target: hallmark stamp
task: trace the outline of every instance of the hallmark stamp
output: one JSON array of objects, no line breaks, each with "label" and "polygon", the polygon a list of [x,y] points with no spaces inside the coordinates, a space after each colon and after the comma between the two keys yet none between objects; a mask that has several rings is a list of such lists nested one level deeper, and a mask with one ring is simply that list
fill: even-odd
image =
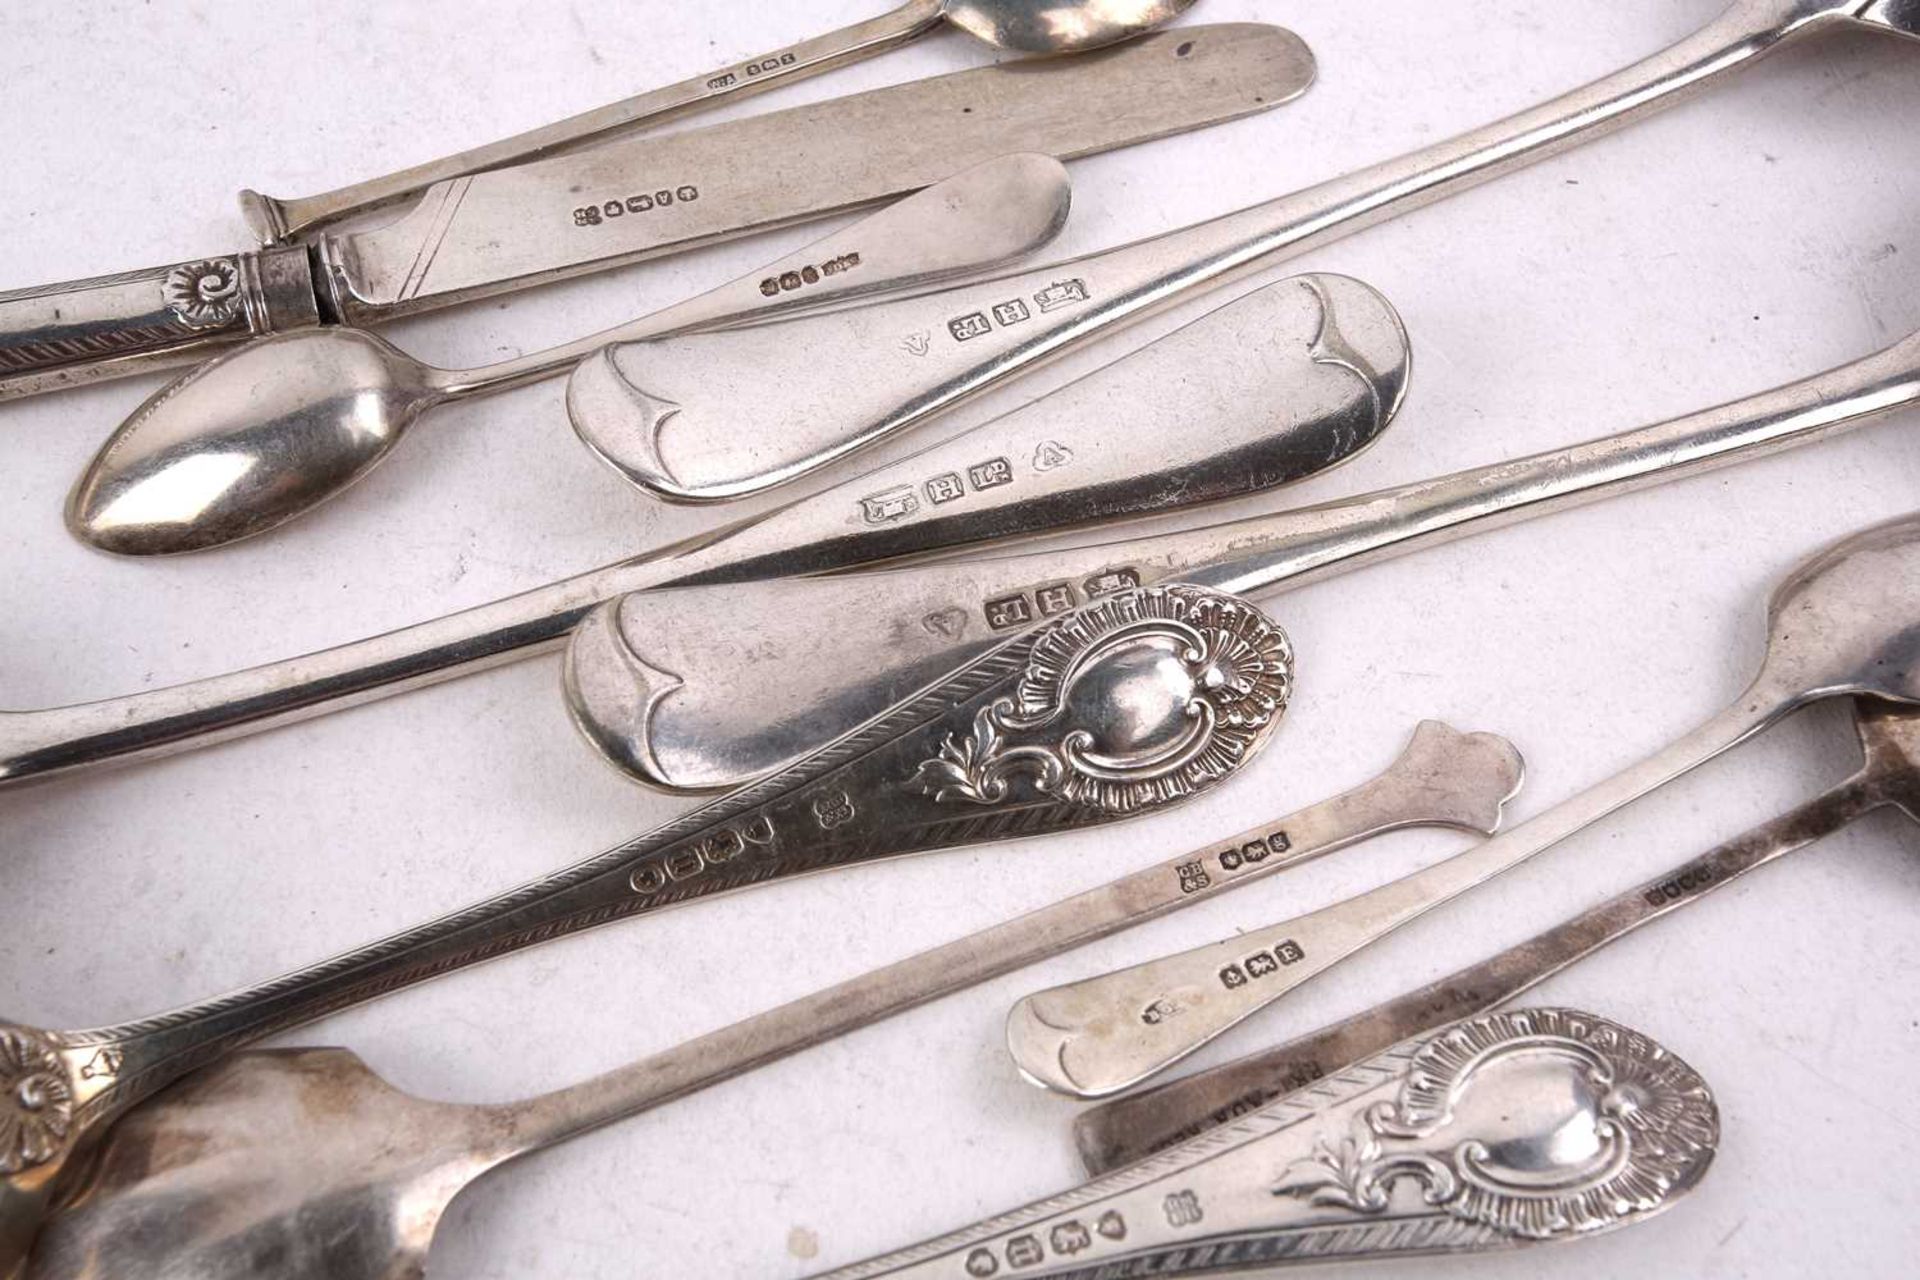
[{"label": "hallmark stamp", "polygon": [[1184,894],[1190,894],[1209,888],[1212,880],[1199,859],[1177,865],[1176,869],[1179,879],[1180,891]]},{"label": "hallmark stamp", "polygon": [[572,209],[573,225],[582,227],[602,225],[607,222],[632,214],[637,215],[672,206],[676,203],[690,203],[699,199],[700,194],[696,185],[683,184],[673,188],[663,188],[650,193],[641,193]]},{"label": "hallmark stamp", "polygon": [[797,269],[766,277],[760,282],[759,290],[763,296],[774,297],[784,292],[793,292],[818,283],[824,279],[842,274],[859,266],[862,258],[858,252],[850,252],[819,264],[810,264]]},{"label": "hallmark stamp", "polygon": [[1163,1209],[1170,1227],[1183,1227],[1196,1224],[1203,1220],[1204,1213],[1196,1193],[1190,1189],[1168,1194],[1163,1201]]},{"label": "hallmark stamp", "polygon": [[964,1265],[968,1276],[983,1279],[994,1275],[998,1271],[999,1263],[994,1254],[988,1249],[982,1247],[973,1249],[968,1255]]},{"label": "hallmark stamp", "polygon": [[1009,1265],[1016,1268],[1035,1265],[1043,1261],[1045,1257],[1044,1248],[1037,1236],[1028,1234],[1015,1237],[1009,1241],[1007,1248],[1007,1260]]},{"label": "hallmark stamp", "polygon": [[1050,616],[1071,610],[1077,603],[1071,584],[1062,582],[1039,587],[1034,591],[1034,600],[1042,616]]},{"label": "hallmark stamp", "polygon": [[860,499],[863,518],[869,524],[876,525],[885,524],[911,515],[919,511],[919,502],[912,486],[899,486]]},{"label": "hallmark stamp", "polygon": [[993,458],[968,467],[968,477],[972,486],[976,491],[1011,483],[1014,477],[1010,461],[1005,456]]},{"label": "hallmark stamp", "polygon": [[957,341],[965,342],[986,334],[991,330],[991,323],[985,313],[976,312],[948,321],[948,327],[950,332]]},{"label": "hallmark stamp", "polygon": [[1146,1025],[1157,1025],[1169,1018],[1177,1015],[1182,1011],[1180,1006],[1170,998],[1162,997],[1152,1002],[1142,1011],[1141,1018]]},{"label": "hallmark stamp", "polygon": [[925,356],[930,352],[931,335],[930,331],[925,329],[912,332],[901,340],[901,348],[910,354],[920,358]]},{"label": "hallmark stamp", "polygon": [[961,498],[966,492],[964,485],[958,473],[949,472],[929,479],[923,484],[928,500],[935,505],[941,505]]},{"label": "hallmark stamp", "polygon": [[1138,587],[1140,583],[1139,573],[1131,569],[1121,568],[1102,572],[1087,578],[1083,584],[1083,589],[1089,598],[1112,594]]},{"label": "hallmark stamp", "polygon": [[1041,443],[1036,449],[1032,462],[1034,469],[1040,472],[1047,472],[1068,464],[1073,460],[1074,455],[1068,447],[1056,441],[1049,440]]},{"label": "hallmark stamp", "polygon": [[1083,279],[1072,279],[1053,283],[1034,295],[1034,301],[1043,314],[1077,302],[1087,301],[1090,295]]},{"label": "hallmark stamp", "polygon": [[1127,1226],[1123,1217],[1117,1210],[1108,1210],[1096,1221],[1095,1231],[1104,1238],[1117,1241],[1125,1238],[1127,1234]]},{"label": "hallmark stamp", "polygon": [[986,618],[991,629],[1001,630],[1032,622],[1035,616],[1032,604],[1023,593],[988,601],[985,606]]},{"label": "hallmark stamp", "polygon": [[816,797],[810,803],[817,822],[823,830],[830,830],[851,820],[856,814],[856,809],[848,794],[843,790]]},{"label": "hallmark stamp", "polygon": [[1031,319],[1031,314],[1024,302],[1017,298],[993,306],[992,310],[993,318],[1003,327],[1012,325]]},{"label": "hallmark stamp", "polygon": [[108,1079],[118,1076],[124,1061],[124,1055],[122,1051],[108,1047],[103,1047],[80,1068],[81,1079]]},{"label": "hallmark stamp", "polygon": [[1049,1243],[1056,1254],[1070,1256],[1092,1246],[1091,1232],[1078,1220],[1070,1220],[1054,1227],[1049,1236]]},{"label": "hallmark stamp", "polygon": [[954,606],[925,615],[921,623],[930,633],[951,639],[962,634],[966,626],[968,615],[964,609]]}]

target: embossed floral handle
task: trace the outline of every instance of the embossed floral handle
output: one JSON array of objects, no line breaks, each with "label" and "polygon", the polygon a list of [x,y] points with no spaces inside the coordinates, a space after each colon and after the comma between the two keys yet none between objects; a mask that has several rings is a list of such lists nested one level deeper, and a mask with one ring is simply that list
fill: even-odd
[{"label": "embossed floral handle", "polygon": [[834,1271],[818,1280],[952,1280],[1008,1276],[1040,1280],[1198,1276],[1419,1254],[1476,1252],[1583,1238],[1633,1224],[1665,1210],[1698,1184],[1713,1160],[1719,1136],[1718,1109],[1707,1083],[1685,1062],[1646,1035],[1594,1015],[1560,1007],[1483,1015],[1404,1042],[1217,1130],[1080,1186],[894,1253]]},{"label": "embossed floral handle", "polygon": [[346,954],[229,996],[118,1027],[55,1032],[0,1021],[0,1103],[31,1100],[30,1125],[0,1109],[0,1245],[7,1246],[11,1223],[36,1219],[62,1168],[116,1115],[184,1074],[250,1042],[457,968],[576,931],[777,878],[891,856],[1109,822],[1185,799],[1226,779],[1258,752],[1283,713],[1291,690],[1292,651],[1283,631],[1256,608],[1222,592],[1178,585],[1125,592],[1067,614],[980,657],[788,769],[565,870]]},{"label": "embossed floral handle", "polygon": [[160,267],[0,293],[0,381],[12,374],[34,374],[33,389],[51,390],[100,379],[106,369],[117,375],[183,363],[182,358],[215,351],[260,334],[313,326],[320,322],[312,266],[304,246],[202,258]]}]

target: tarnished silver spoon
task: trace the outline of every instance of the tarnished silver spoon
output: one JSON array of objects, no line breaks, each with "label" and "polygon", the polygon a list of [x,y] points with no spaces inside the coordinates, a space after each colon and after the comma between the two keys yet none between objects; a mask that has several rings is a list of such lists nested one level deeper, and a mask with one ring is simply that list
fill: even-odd
[{"label": "tarnished silver spoon", "polygon": [[269,1035],[446,972],[583,929],[788,876],[909,853],[1111,822],[1186,799],[1224,782],[1256,755],[1281,719],[1291,691],[1292,650],[1284,634],[1250,604],[1204,589],[1169,585],[1112,597],[1054,620],[925,687],[781,776],[751,785],[576,865],[305,969],[183,1009],[112,1027],[55,1031],[0,1020],[0,1276],[10,1276],[26,1255],[48,1205],[83,1173],[87,1155],[115,1118],[189,1072]]},{"label": "tarnished silver spoon", "polygon": [[[1837,695],[1867,695],[1909,705],[1920,704],[1920,514],[1858,532],[1805,563],[1776,589],[1770,602],[1768,648],[1759,673],[1729,706],[1658,752],[1473,849],[1321,910],[1262,928],[1255,935],[1040,992],[1022,999],[1008,1016],[1008,1044],[1023,1073],[1047,1087],[1083,1098],[1119,1093],[1192,1052],[1228,1028],[1383,936],[1524,861],[1682,773],[1697,767],[1814,700]],[[1263,949],[1275,963],[1255,981],[1235,982],[1225,974],[1239,953]]]},{"label": "tarnished silver spoon", "polygon": [[[398,1091],[348,1050],[324,1048],[242,1052],[140,1106],[109,1133],[83,1191],[51,1219],[33,1253],[32,1276],[66,1280],[189,1275],[196,1280],[236,1280],[270,1272],[278,1280],[390,1280],[421,1275],[444,1210],[460,1191],[499,1164],[690,1094],[856,1029],[1144,921],[1214,898],[1387,830],[1427,824],[1490,833],[1521,772],[1518,754],[1504,739],[1425,722],[1397,761],[1360,787],[1079,894],[845,981],[569,1088],[510,1104],[473,1106],[425,1100]],[[1181,868],[1198,864],[1214,870],[1204,884]]]},{"label": "tarnished silver spoon", "polygon": [[66,516],[73,535],[103,550],[124,555],[173,554],[224,545],[280,525],[336,495],[385,458],[422,413],[457,399],[488,395],[557,375],[609,341],[641,339],[761,320],[977,271],[1022,256],[1051,240],[1066,222],[1072,189],[1064,168],[1051,157],[1020,153],[992,160],[927,188],[742,278],[637,320],[563,345],[478,368],[455,370],[427,366],[374,334],[346,326],[322,326],[276,334],[214,359],[157,390],[119,427],[88,466],[70,496]]}]

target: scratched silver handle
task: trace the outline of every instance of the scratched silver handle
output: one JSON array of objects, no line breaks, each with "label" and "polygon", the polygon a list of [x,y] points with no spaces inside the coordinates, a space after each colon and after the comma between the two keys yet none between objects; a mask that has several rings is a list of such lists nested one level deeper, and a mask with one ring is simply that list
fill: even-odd
[{"label": "scratched silver handle", "polygon": [[1836,0],[1748,0],[1669,49],[1591,85],[1489,126],[1252,208],[1134,245],[981,284],[757,331],[681,337],[614,347],[576,370],[569,408],[576,430],[605,457],[633,459],[621,469],[633,483],[669,501],[702,502],[737,498],[786,483],[924,420],[1014,375],[1204,288],[1215,287],[1306,249],[1552,155],[1675,100],[1705,81],[1765,53],[1818,17],[1840,17]]},{"label": "scratched silver handle", "polygon": [[282,243],[325,224],[384,206],[424,190],[436,182],[576,150],[619,133],[662,123],[819,74],[903,44],[935,26],[943,17],[941,0],[911,0],[887,14],[735,64],[472,149],[314,196],[281,199],[246,190],[239,195],[243,217],[263,245]]},{"label": "scratched silver handle", "polygon": [[190,363],[259,334],[319,324],[312,268],[304,247],[252,253],[228,254],[113,275],[0,292],[0,401],[140,371]]}]

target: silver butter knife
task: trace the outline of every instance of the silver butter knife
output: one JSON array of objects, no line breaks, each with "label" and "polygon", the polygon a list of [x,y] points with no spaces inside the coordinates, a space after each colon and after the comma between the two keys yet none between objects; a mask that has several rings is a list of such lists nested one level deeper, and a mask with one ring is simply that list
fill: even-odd
[{"label": "silver butter knife", "polygon": [[569,155],[437,182],[394,219],[371,229],[71,282],[0,292],[0,400],[198,360],[208,352],[262,334],[331,323],[362,325],[576,276],[878,203],[1011,151],[1030,151],[1071,159],[1256,113],[1296,97],[1314,78],[1313,55],[1291,32],[1258,23],[1190,27],[1052,64],[982,67],[663,137],[638,136]]}]

